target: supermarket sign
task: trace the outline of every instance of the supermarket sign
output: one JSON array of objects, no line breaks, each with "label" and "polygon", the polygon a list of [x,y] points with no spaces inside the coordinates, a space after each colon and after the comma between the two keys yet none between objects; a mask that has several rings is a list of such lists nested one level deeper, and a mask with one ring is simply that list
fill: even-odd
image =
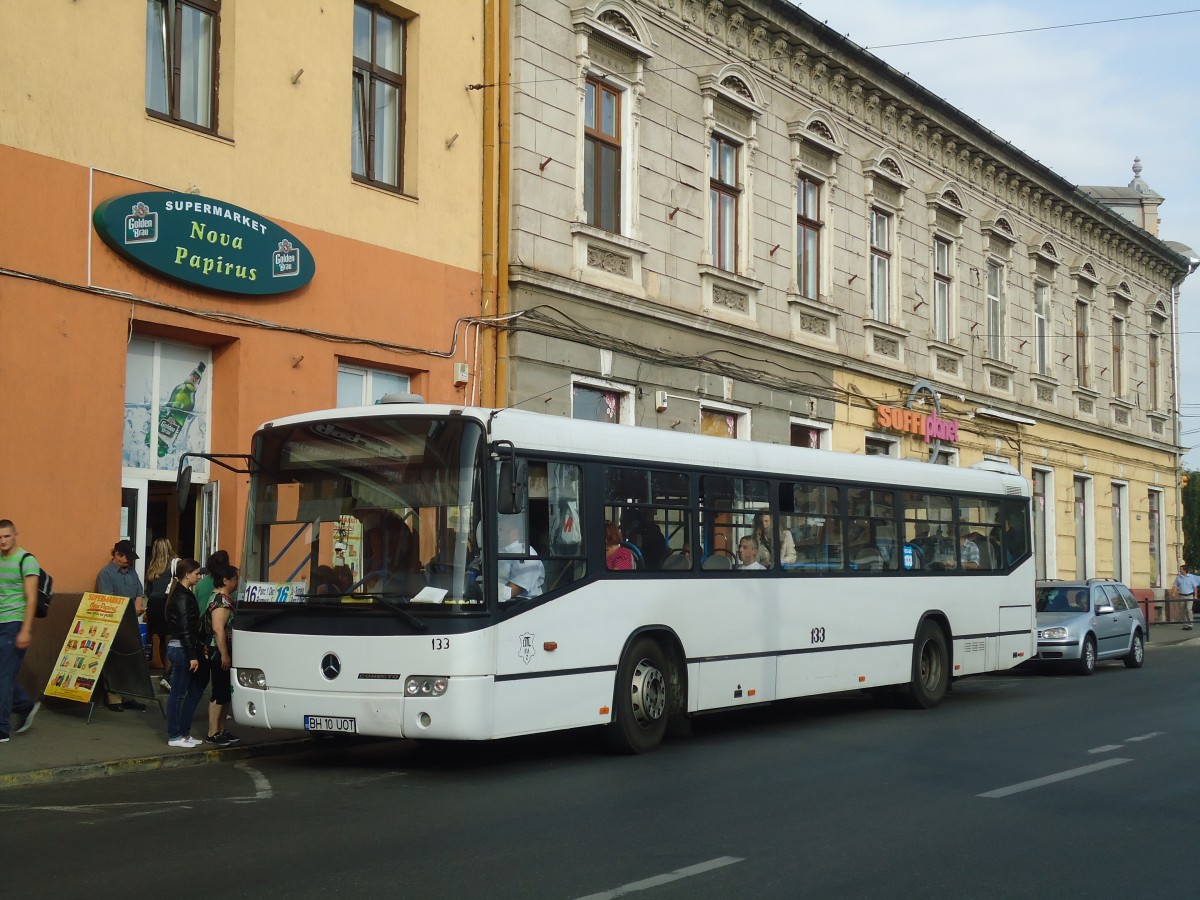
[{"label": "supermarket sign", "polygon": [[166,192],[145,192],[116,197],[103,201],[93,212],[93,225],[101,239],[116,252],[138,266],[183,283],[207,290],[242,295],[273,295],[293,291],[309,283],[315,273],[315,262],[309,250],[291,233],[257,213],[218,200],[197,195]]}]

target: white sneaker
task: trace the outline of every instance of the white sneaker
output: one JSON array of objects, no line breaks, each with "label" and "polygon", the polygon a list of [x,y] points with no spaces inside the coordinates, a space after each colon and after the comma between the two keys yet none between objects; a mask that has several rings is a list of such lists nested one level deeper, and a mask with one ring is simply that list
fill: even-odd
[{"label": "white sneaker", "polygon": [[168,692],[171,690],[171,686],[169,682],[165,676],[160,679],[159,685],[161,689]]},{"label": "white sneaker", "polygon": [[33,723],[34,719],[41,707],[41,702],[39,699],[26,714],[23,722],[20,727],[15,729],[15,734],[22,734],[29,730]]},{"label": "white sneaker", "polygon": [[188,735],[182,737],[171,739],[167,742],[170,747],[190,749],[199,746],[202,742]]}]

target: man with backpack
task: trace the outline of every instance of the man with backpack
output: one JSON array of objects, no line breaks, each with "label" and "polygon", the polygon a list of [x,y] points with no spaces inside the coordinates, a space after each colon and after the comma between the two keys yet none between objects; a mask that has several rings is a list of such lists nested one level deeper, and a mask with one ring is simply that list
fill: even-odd
[{"label": "man with backpack", "polygon": [[24,714],[24,722],[15,732],[25,732],[30,726],[41,704],[32,699],[16,679],[32,637],[32,625],[37,609],[40,567],[36,559],[17,545],[17,531],[12,520],[0,519],[0,744],[9,741],[11,732],[10,713]]}]

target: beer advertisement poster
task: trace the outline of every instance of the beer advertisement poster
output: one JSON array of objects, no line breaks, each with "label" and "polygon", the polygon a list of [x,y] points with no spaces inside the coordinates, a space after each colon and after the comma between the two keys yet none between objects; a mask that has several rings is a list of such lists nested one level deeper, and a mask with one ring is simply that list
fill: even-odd
[{"label": "beer advertisement poster", "polygon": [[[211,356],[207,348],[194,348],[142,337],[129,339],[126,357],[126,376],[122,466],[150,473],[166,471],[175,474],[182,453],[207,450],[210,407]],[[196,461],[197,473],[204,474],[204,461]]]},{"label": "beer advertisement poster", "polygon": [[90,700],[121,623],[129,598],[89,592],[84,593],[71,626],[64,641],[44,692],[47,695],[86,703]]}]

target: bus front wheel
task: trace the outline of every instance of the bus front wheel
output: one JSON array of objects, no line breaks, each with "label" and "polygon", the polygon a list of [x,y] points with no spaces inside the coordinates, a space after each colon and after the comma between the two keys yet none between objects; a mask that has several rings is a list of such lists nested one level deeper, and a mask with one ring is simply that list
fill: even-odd
[{"label": "bus front wheel", "polygon": [[911,678],[906,699],[911,708],[930,709],[938,705],[947,691],[950,676],[948,652],[944,632],[933,622],[925,620],[920,627],[914,647]]},{"label": "bus front wheel", "polygon": [[654,750],[661,744],[668,722],[668,692],[666,679],[667,661],[661,646],[650,637],[640,637],[634,641],[623,658],[617,672],[613,720],[608,726],[608,741],[613,750],[625,753],[644,753]]}]

